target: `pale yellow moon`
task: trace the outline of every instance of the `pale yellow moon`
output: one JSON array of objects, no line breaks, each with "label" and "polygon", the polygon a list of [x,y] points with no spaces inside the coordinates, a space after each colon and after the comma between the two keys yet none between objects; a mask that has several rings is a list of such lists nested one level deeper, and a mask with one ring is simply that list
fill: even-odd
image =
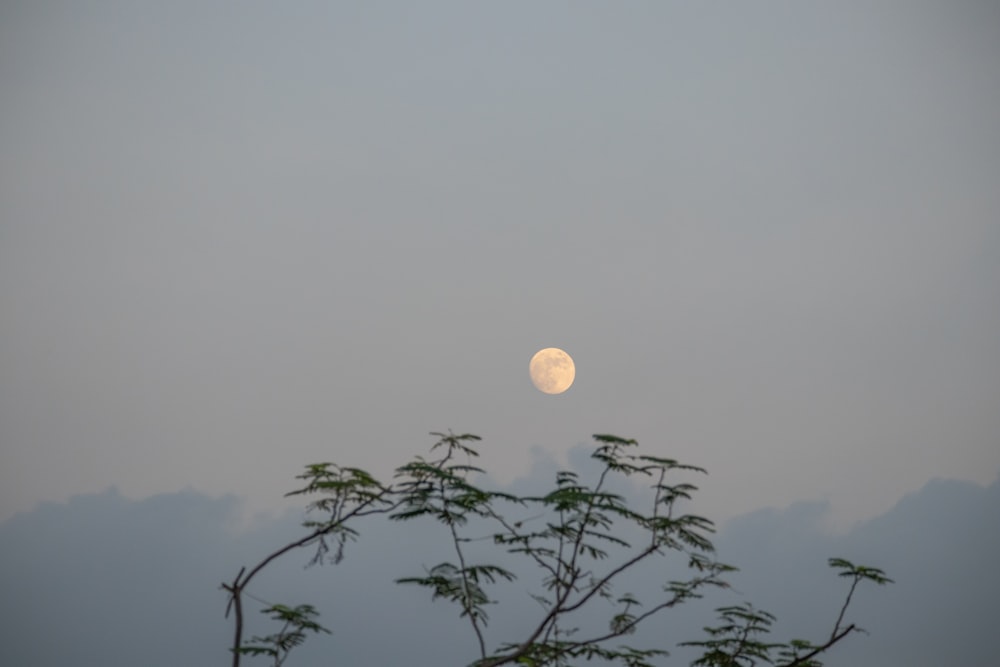
[{"label": "pale yellow moon", "polygon": [[547,394],[559,394],[564,392],[572,385],[575,378],[575,365],[569,354],[559,348],[546,348],[537,352],[532,358],[529,365],[531,380],[537,389]]}]

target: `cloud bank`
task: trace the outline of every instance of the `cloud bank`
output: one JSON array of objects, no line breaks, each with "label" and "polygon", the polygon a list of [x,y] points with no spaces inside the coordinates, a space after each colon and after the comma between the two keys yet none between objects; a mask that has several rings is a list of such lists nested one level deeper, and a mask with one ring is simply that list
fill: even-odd
[{"label": "cloud bank", "polygon": [[[110,667],[226,664],[232,625],[223,616],[226,599],[218,584],[300,533],[298,511],[240,524],[241,502],[233,496],[214,498],[192,492],[165,494],[134,502],[114,491],[76,497],[66,504],[45,504],[0,524],[0,664],[46,666],[101,664]],[[1000,479],[987,487],[965,482],[935,479],[884,514],[838,535],[825,530],[829,506],[814,501],[752,512],[723,524],[715,542],[722,560],[740,565],[732,589],[650,622],[644,640],[668,645],[698,637],[699,627],[712,621],[712,607],[748,600],[779,615],[776,639],[803,636],[818,640],[829,630],[847,588],[825,566],[827,556],[839,556],[884,568],[898,583],[890,587],[860,589],[849,619],[870,631],[836,648],[827,659],[828,666],[877,667],[989,664],[991,608],[1000,593],[996,563],[1000,561]],[[362,536],[339,565],[304,569],[310,552],[293,553],[267,569],[250,590],[254,597],[272,602],[315,604],[333,635],[313,638],[293,653],[288,665],[463,665],[474,657],[473,637],[452,607],[428,600],[423,591],[393,584],[395,577],[413,575],[449,556],[444,536],[427,524],[407,523],[387,527],[361,525]],[[514,637],[537,609],[528,597],[528,584],[518,581],[498,608],[491,628],[495,642]],[[272,631],[254,618],[258,602],[248,600],[249,634]],[[663,664],[688,664],[691,654],[679,648]],[[538,477],[548,477],[552,463],[537,460]]]}]

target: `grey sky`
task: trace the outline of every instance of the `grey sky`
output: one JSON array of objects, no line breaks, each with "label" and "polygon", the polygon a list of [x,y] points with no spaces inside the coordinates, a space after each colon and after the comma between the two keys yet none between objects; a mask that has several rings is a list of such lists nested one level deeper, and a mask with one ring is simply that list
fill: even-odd
[{"label": "grey sky", "polygon": [[[279,497],[303,462],[330,460],[386,471],[426,447],[429,430],[473,431],[486,437],[485,466],[508,479],[528,468],[534,444],[558,455],[596,431],[635,437],[658,452],[709,468],[702,503],[714,518],[804,499],[830,500],[837,524],[875,515],[937,475],[990,483],[1000,470],[1000,80],[1000,9],[992,2],[848,2],[762,6],[653,3],[240,3],[9,2],[0,11],[0,516],[114,484],[132,498],[189,487],[212,493],[234,492],[261,508]],[[526,365],[537,348],[564,347],[577,361],[577,382],[564,396],[547,397],[532,389]]]}]

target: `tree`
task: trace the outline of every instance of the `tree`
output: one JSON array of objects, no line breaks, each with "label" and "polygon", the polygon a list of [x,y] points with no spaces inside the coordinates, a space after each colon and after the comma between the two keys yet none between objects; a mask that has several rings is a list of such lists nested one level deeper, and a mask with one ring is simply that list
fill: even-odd
[{"label": "tree", "polygon": [[[268,656],[276,667],[282,665],[290,650],[312,633],[330,632],[316,621],[317,612],[312,606],[269,605],[261,611],[282,624],[277,633],[243,642],[244,595],[254,577],[276,559],[299,548],[314,547],[311,563],[342,561],[347,544],[360,536],[354,525],[365,516],[381,515],[391,521],[430,521],[438,523],[454,555],[420,575],[398,578],[397,583],[425,588],[433,598],[453,603],[477,642],[478,653],[470,662],[471,667],[497,667],[501,665],[562,666],[581,660],[632,667],[647,667],[668,654],[663,648],[641,648],[628,643],[630,635],[651,618],[717,588],[728,588],[725,576],[737,568],[718,561],[709,537],[715,530],[711,520],[683,512],[682,505],[698,487],[674,477],[706,471],[671,459],[640,454],[637,441],[610,435],[595,435],[596,448],[591,456],[600,467],[596,479],[588,484],[572,471],[558,472],[553,489],[543,495],[521,496],[479,488],[471,479],[485,472],[472,464],[478,436],[436,433],[429,460],[420,456],[397,469],[393,484],[384,484],[362,469],[327,463],[310,464],[299,477],[305,484],[286,495],[307,497],[312,518],[303,524],[308,533],[265,557],[248,571],[243,567],[232,581],[224,584],[234,618],[232,665],[238,667],[242,656]],[[765,642],[775,616],[748,604],[718,608],[720,625],[705,628],[706,639],[681,642],[705,651],[693,665],[740,667],[764,664],[798,667],[819,667],[818,656],[860,629],[844,620],[856,587],[864,581],[881,585],[892,582],[881,570],[833,557],[828,564],[852,582],[829,636],[820,641]],[[506,562],[515,559],[540,577],[538,594],[531,595],[539,605],[538,617],[524,636],[496,644],[488,639],[488,606],[494,603],[493,590],[520,577]],[[654,597],[614,592],[625,573],[656,559],[683,565],[685,576],[664,582]],[[651,481],[647,505],[631,507],[625,496],[612,490],[628,477]],[[604,626],[575,626],[574,612],[596,606],[603,599],[609,614]],[[485,540],[499,551],[493,562],[475,562],[470,545]]]}]

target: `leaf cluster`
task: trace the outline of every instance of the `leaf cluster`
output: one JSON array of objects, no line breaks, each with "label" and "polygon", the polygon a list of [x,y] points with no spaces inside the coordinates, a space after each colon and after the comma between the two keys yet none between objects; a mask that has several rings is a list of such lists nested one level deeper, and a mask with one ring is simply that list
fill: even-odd
[{"label": "leaf cluster", "polygon": [[[554,488],[543,495],[519,496],[481,488],[475,480],[485,472],[474,464],[478,435],[437,433],[428,458],[419,457],[397,468],[392,485],[380,482],[364,470],[327,463],[312,464],[299,476],[306,484],[287,495],[308,496],[307,536],[271,554],[244,576],[244,569],[231,584],[223,584],[238,615],[232,653],[237,667],[240,655],[267,655],[279,666],[290,649],[303,641],[307,632],[329,632],[314,622],[313,607],[272,605],[263,611],[283,625],[278,633],[242,642],[242,593],[252,577],[271,561],[292,549],[313,545],[316,550],[310,563],[342,561],[346,544],[360,537],[354,522],[365,516],[379,514],[394,522],[429,521],[438,526],[453,556],[418,573],[396,579],[397,583],[424,588],[433,599],[453,604],[479,645],[474,667],[507,665],[558,666],[594,661],[631,667],[647,667],[666,650],[635,647],[628,641],[640,626],[659,614],[705,594],[706,590],[729,588],[724,576],[737,568],[718,561],[710,538],[715,528],[708,518],[683,512],[683,504],[698,488],[684,478],[705,470],[672,459],[640,454],[637,441],[598,433],[591,456],[600,471],[589,481],[572,471],[557,472]],[[774,616],[749,604],[719,607],[720,625],[705,628],[706,639],[682,643],[704,649],[695,665],[740,667],[761,664],[817,667],[817,657],[858,628],[842,623],[855,588],[860,582],[891,583],[882,571],[835,558],[829,564],[853,582],[828,639],[817,644],[802,640],[767,642]],[[516,572],[495,562],[477,562],[469,543],[487,541],[540,575],[539,592],[531,595],[541,608],[537,619],[521,639],[493,644],[488,637],[488,606],[495,604],[497,587],[518,579]],[[687,568],[687,576],[648,587],[644,596],[613,592],[625,573],[645,564],[668,560]],[[579,626],[580,609],[605,608],[608,619],[603,627]],[[641,480],[648,487],[647,501],[631,502],[613,489],[631,486]]]},{"label": "leaf cluster", "polygon": [[236,655],[267,656],[272,658],[273,667],[281,667],[291,650],[305,641],[307,632],[330,634],[330,631],[313,620],[319,614],[311,605],[303,604],[292,608],[284,605],[276,604],[261,610],[262,613],[269,615],[271,619],[282,624],[278,632],[263,637],[255,636],[237,649]]}]

